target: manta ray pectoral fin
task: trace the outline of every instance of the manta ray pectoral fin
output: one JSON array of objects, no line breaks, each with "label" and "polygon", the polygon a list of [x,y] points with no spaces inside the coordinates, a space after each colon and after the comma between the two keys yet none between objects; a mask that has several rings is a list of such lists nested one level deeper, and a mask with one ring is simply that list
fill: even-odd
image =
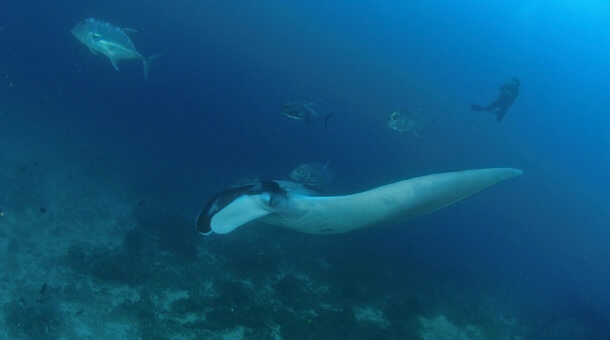
[{"label": "manta ray pectoral fin", "polygon": [[521,170],[509,168],[489,168],[427,175],[397,182],[352,195],[324,197],[314,196],[309,192],[295,189],[296,183],[277,181],[267,181],[244,189],[248,194],[233,196],[234,190],[212,199],[198,220],[198,230],[204,234],[215,233],[226,234],[247,223],[256,220],[297,231],[314,234],[324,234],[343,233],[371,226],[400,223],[433,212],[463,199],[489,187],[522,174]]},{"label": "manta ray pectoral fin", "polygon": [[270,215],[262,219],[264,222],[298,231],[315,234],[343,233],[370,226],[400,223],[432,212],[454,203],[491,186],[522,174],[521,170],[509,168],[491,168],[435,174],[410,179],[386,185],[370,190],[352,195],[328,197],[313,197],[298,195],[293,195],[286,213]]},{"label": "manta ray pectoral fin", "polygon": [[226,234],[247,223],[258,219],[272,213],[268,210],[263,208],[263,206],[256,200],[260,200],[261,195],[242,195],[233,201],[215,214],[210,221],[211,230],[219,234]]}]

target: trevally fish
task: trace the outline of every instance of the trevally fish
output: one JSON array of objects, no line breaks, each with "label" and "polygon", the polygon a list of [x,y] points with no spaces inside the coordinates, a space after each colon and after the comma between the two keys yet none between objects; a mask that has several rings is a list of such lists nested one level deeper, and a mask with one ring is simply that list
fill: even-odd
[{"label": "trevally fish", "polygon": [[434,124],[435,123],[426,120],[421,113],[421,108],[413,109],[400,111],[396,111],[392,112],[389,119],[387,124],[389,128],[399,132],[411,132],[414,136],[419,137],[422,130]]},{"label": "trevally fish", "polygon": [[294,169],[289,176],[295,181],[307,186],[319,188],[321,185],[326,184],[330,182],[334,176],[332,171],[329,167],[329,162],[324,164],[318,163],[313,163],[303,164]]},{"label": "trevally fish", "polygon": [[324,116],[321,115],[314,109],[315,103],[307,103],[289,102],[283,106],[281,111],[284,116],[294,119],[303,121],[307,124],[317,120],[324,120],[326,128],[329,118],[333,116],[333,114],[329,114]]},{"label": "trevally fish", "polygon": [[125,31],[134,29],[124,29],[110,23],[91,18],[88,18],[83,21],[75,25],[71,32],[74,37],[86,46],[95,55],[100,53],[109,58],[112,65],[118,72],[119,69],[117,64],[120,60],[139,59],[143,61],[143,66],[144,78],[148,77],[151,62],[161,54],[156,54],[147,58],[141,55],[137,50],[134,44]]}]

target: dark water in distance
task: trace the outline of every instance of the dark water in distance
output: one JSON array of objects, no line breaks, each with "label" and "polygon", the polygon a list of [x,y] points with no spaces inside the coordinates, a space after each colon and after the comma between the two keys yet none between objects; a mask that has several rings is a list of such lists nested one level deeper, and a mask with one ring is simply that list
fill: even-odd
[{"label": "dark water in distance", "polygon": [[[521,336],[547,338],[607,338],[610,334],[610,283],[609,176],[610,5],[603,1],[478,1],[466,3],[451,1],[406,2],[402,1],[179,1],[114,1],[93,2],[7,1],[0,3],[0,132],[5,155],[42,154],[41,167],[70,174],[75,167],[120,186],[135,197],[190,222],[211,195],[243,177],[284,178],[300,163],[331,161],[335,172],[331,193],[351,193],[412,176],[463,169],[503,166],[521,168],[525,175],[406,225],[383,227],[325,239],[256,225],[253,231],[206,238],[195,233],[185,235],[199,248],[232,247],[246,258],[259,256],[256,248],[290,244],[276,252],[298,262],[310,256],[333,260],[332,264],[345,269],[332,282],[370,280],[380,291],[400,289],[400,278],[433,291],[452,290],[453,301],[472,300],[481,291],[492,291],[510,301],[497,309],[511,309],[527,330]],[[140,31],[131,37],[144,56],[165,53],[153,64],[148,81],[143,80],[140,61],[121,61],[117,73],[104,56],[94,56],[69,33],[74,24],[90,16]],[[421,107],[436,123],[419,137],[395,133],[385,126],[390,112],[405,107]],[[491,102],[499,86],[513,77],[521,78],[521,93],[499,125],[491,113],[471,112],[468,104]],[[317,102],[320,111],[333,113],[326,130],[322,121],[307,125],[280,115],[281,106],[290,101]],[[384,264],[398,278],[392,281],[377,273]],[[256,241],[246,247],[240,242],[252,235]]]}]

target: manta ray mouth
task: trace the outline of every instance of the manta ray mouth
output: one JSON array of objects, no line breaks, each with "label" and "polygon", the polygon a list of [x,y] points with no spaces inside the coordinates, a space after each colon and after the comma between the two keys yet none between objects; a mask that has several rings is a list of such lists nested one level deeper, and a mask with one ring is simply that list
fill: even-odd
[{"label": "manta ray mouth", "polygon": [[241,225],[270,213],[282,207],[286,200],[286,191],[280,187],[277,182],[265,180],[245,185],[230,188],[215,195],[206,203],[196,220],[197,231],[202,234],[208,235],[214,232],[221,234],[227,233]]}]

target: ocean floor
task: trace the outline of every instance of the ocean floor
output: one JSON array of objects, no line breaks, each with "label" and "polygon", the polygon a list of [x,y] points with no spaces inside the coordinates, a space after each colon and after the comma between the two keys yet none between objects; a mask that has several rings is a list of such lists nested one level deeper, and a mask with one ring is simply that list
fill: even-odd
[{"label": "ocean floor", "polygon": [[46,162],[28,154],[3,158],[0,185],[3,189],[0,198],[0,307],[0,337],[7,339],[386,339],[525,339],[534,334],[516,308],[506,308],[506,295],[495,291],[463,292],[451,285],[427,281],[421,268],[401,268],[396,264],[385,264],[376,254],[366,255],[353,248],[341,249],[342,236],[326,238],[311,237],[259,225],[227,235],[204,237],[196,233],[190,216],[186,212],[167,211],[163,206],[129,193],[125,186],[73,166],[68,174],[63,166],[48,166]]}]

